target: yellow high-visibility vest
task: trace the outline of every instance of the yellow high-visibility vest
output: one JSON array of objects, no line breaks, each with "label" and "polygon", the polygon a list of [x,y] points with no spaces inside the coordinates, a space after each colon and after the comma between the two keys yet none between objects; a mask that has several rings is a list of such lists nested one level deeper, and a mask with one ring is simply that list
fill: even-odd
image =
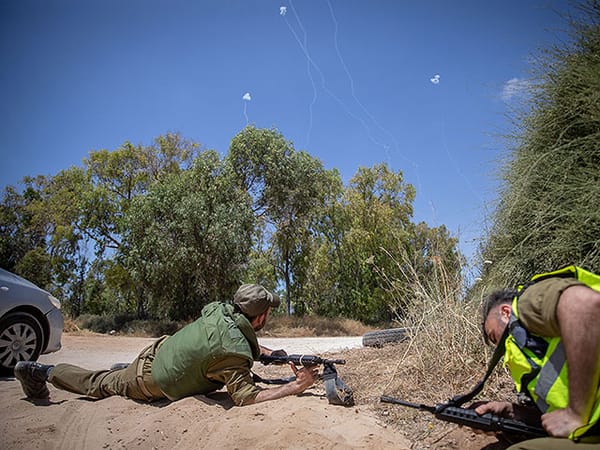
[{"label": "yellow high-visibility vest", "polygon": [[[508,366],[518,392],[527,394],[537,406],[542,413],[550,412],[557,409],[565,409],[568,405],[569,394],[568,385],[568,369],[564,349],[560,337],[547,338],[533,334],[524,328],[519,320],[517,295],[512,304],[512,313],[509,323],[509,334],[506,340],[504,362]],[[569,266],[559,270],[534,276],[531,281],[533,282],[552,277],[565,277],[574,278],[600,293],[600,276],[575,266]],[[568,438],[578,440],[600,420],[600,386],[595,392],[595,399],[591,416],[587,424],[574,430]],[[522,292],[523,286],[519,286],[519,292]]]}]

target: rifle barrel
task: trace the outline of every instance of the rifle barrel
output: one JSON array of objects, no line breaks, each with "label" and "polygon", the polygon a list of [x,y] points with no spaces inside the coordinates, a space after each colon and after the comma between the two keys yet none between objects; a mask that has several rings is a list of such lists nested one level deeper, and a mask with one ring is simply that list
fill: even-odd
[{"label": "rifle barrel", "polygon": [[291,355],[281,356],[261,355],[259,359],[263,362],[270,363],[282,363],[291,362],[302,365],[336,364],[340,364],[342,365],[346,364],[346,360],[342,359],[325,359],[315,355],[311,355],[289,354]]},{"label": "rifle barrel", "polygon": [[381,396],[379,400],[383,402],[396,404],[430,412],[435,413],[436,409],[434,406],[430,406],[423,404],[418,404],[406,401],[396,398],[388,396]]},{"label": "rifle barrel", "polygon": [[433,413],[438,419],[486,431],[499,432],[503,432],[531,437],[542,437],[547,435],[546,431],[540,427],[516,420],[501,417],[488,413],[479,415],[472,409],[451,406],[447,404],[439,404],[436,406],[430,406],[408,402],[397,398],[386,396],[381,396],[380,401],[391,403],[427,411]]}]

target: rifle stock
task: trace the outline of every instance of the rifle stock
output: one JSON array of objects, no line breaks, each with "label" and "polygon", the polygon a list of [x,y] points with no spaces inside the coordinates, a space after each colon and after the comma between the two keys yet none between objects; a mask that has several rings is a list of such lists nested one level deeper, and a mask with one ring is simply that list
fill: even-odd
[{"label": "rifle stock", "polygon": [[526,438],[544,437],[548,435],[543,428],[525,423],[518,420],[505,418],[488,413],[481,415],[477,414],[473,409],[458,407],[447,404],[440,404],[433,406],[412,403],[392,397],[386,396],[381,396],[380,400],[384,402],[396,404],[430,412],[438,419],[454,423],[489,432],[501,432],[513,435],[519,435]]}]

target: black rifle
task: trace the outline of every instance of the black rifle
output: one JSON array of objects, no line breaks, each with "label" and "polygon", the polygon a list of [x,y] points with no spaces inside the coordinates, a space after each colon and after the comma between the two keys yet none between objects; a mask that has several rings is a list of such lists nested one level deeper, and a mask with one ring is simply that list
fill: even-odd
[{"label": "black rifle", "polygon": [[[340,359],[325,359],[315,355],[304,355],[294,354],[282,356],[266,355],[259,356],[259,361],[265,365],[271,364],[282,365],[290,362],[297,366],[312,367],[319,365],[323,365],[323,371],[321,378],[323,379],[326,393],[329,403],[346,406],[350,406],[354,405],[353,392],[338,376],[335,364],[345,364],[347,361]],[[258,381],[273,383],[274,380],[265,380],[255,375],[255,379]],[[286,383],[294,380],[294,377],[283,379],[280,382]]]},{"label": "black rifle", "polygon": [[388,396],[381,396],[380,400],[384,402],[396,404],[430,412],[438,419],[454,423],[489,432],[501,432],[510,435],[516,435],[528,439],[547,436],[546,432],[543,428],[525,423],[518,420],[500,417],[489,413],[478,415],[474,410],[450,405],[451,404],[440,404],[433,406],[412,403]]},{"label": "black rifle", "polygon": [[282,365],[291,362],[298,366],[302,366],[309,367],[324,364],[322,365],[337,364],[344,364],[347,362],[342,359],[324,359],[315,355],[302,355],[296,354],[277,356],[261,354],[259,358],[260,362],[265,365],[272,364]]}]

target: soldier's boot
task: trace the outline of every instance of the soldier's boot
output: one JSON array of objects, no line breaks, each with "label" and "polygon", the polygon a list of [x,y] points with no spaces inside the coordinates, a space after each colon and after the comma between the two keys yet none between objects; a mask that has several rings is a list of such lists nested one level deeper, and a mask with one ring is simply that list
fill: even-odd
[{"label": "soldier's boot", "polygon": [[41,364],[34,361],[19,361],[15,366],[14,371],[15,377],[20,381],[23,391],[28,398],[37,399],[49,399],[49,391],[46,383],[50,370],[55,366]]}]

